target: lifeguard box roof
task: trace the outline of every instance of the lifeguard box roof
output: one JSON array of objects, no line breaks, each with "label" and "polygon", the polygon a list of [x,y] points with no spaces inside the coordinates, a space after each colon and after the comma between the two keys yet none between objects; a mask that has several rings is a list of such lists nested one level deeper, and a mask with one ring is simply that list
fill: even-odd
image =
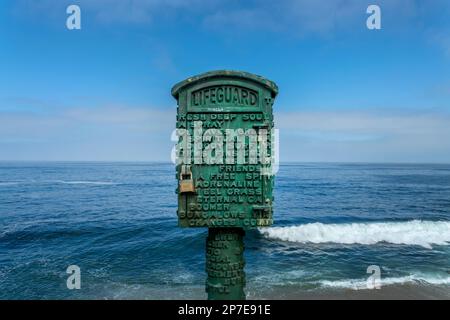
[{"label": "lifeguard box roof", "polygon": [[183,81],[178,83],[172,88],[171,93],[174,98],[178,99],[179,92],[189,86],[200,83],[210,81],[216,78],[224,79],[228,78],[233,79],[238,79],[254,82],[270,90],[273,98],[278,94],[278,86],[273,82],[261,76],[255,75],[247,72],[230,70],[219,70],[205,73],[191,77]]}]

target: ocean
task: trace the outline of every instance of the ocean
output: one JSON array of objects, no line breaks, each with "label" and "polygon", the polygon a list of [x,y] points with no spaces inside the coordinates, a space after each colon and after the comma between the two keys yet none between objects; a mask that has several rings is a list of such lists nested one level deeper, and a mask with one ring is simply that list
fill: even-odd
[{"label": "ocean", "polygon": [[[46,162],[0,162],[0,299],[205,299],[205,249],[206,229],[182,229],[177,226],[176,179],[173,165],[166,163]],[[274,227],[246,231],[245,250],[247,284],[246,291],[248,299],[371,298],[377,299],[404,298],[450,298],[450,165],[426,164],[353,164],[294,163],[281,165],[275,180]],[[71,265],[78,265],[81,271],[81,290],[68,290],[66,283],[68,276],[66,269]],[[368,289],[369,266],[379,269],[379,289]]]}]

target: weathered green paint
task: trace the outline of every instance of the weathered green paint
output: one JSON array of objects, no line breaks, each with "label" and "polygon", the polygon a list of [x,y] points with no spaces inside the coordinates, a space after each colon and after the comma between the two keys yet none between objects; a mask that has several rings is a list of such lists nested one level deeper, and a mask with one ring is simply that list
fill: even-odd
[{"label": "weathered green paint", "polygon": [[[246,229],[269,226],[273,223],[272,214],[273,192],[273,176],[260,173],[271,167],[271,163],[261,163],[260,159],[252,162],[252,150],[247,144],[242,163],[237,163],[238,159],[235,136],[227,146],[226,140],[230,131],[240,134],[267,132],[267,140],[259,137],[255,140],[247,136],[245,142],[257,141],[257,150],[265,149],[259,143],[264,140],[269,146],[267,150],[269,157],[274,150],[270,149],[271,134],[273,127],[273,103],[278,91],[276,84],[262,77],[245,72],[233,71],[213,71],[189,78],[173,87],[172,94],[178,101],[176,128],[188,131],[193,140],[200,139],[207,130],[214,129],[224,137],[224,141],[203,141],[202,151],[206,151],[210,143],[220,143],[223,147],[224,157],[220,157],[222,162],[211,164],[205,163],[201,152],[190,151],[192,162],[188,166],[178,164],[176,177],[180,180],[178,190],[178,219],[180,227],[210,227],[207,242],[207,267],[208,277],[206,289],[209,299],[245,299],[243,288],[245,284],[243,252],[243,237]],[[234,152],[234,156],[227,158],[227,147]],[[200,125],[202,130],[193,130]],[[216,155],[221,153],[216,150]]]},{"label": "weathered green paint", "polygon": [[245,263],[244,256],[244,246],[243,239],[246,232],[241,228],[209,228],[206,246],[206,269],[208,277],[206,283],[206,291],[210,300],[244,300],[245,275],[244,268]]},{"label": "weathered green paint", "polygon": [[[247,162],[243,164],[226,164],[226,158],[222,164],[213,165],[201,164],[191,166],[192,178],[196,192],[188,193],[178,193],[178,208],[179,226],[184,227],[241,227],[245,229],[272,225],[272,204],[273,176],[264,175],[260,174],[261,169],[270,165],[258,163],[254,164]],[[215,71],[190,78],[174,86],[172,93],[178,101],[177,128],[187,129],[194,138],[194,122],[201,122],[203,132],[209,129],[220,129],[225,138],[227,129],[240,129],[244,130],[253,129],[257,132],[261,129],[267,130],[269,138],[273,127],[272,105],[278,90],[274,83],[261,77],[244,72],[228,71]],[[177,177],[180,178],[181,166],[177,167]],[[192,150],[192,160],[194,155]]]}]

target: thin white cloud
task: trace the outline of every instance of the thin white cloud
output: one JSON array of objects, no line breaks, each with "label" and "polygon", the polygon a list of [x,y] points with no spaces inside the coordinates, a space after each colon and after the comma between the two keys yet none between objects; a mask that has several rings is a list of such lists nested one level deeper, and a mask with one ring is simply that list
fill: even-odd
[{"label": "thin white cloud", "polygon": [[[99,108],[72,108],[55,115],[24,112],[0,112],[0,160],[146,160],[169,161],[173,142],[169,139],[175,126],[175,107],[166,109],[147,107],[108,106]],[[343,111],[329,111],[275,112],[276,127],[280,129],[280,145],[281,161],[339,161],[388,162],[450,162],[450,115],[446,113],[398,113],[386,111],[359,112],[342,110]]]},{"label": "thin white cloud", "polygon": [[434,33],[431,37],[432,41],[442,48],[447,56],[450,57],[450,30],[442,30],[439,32]]},{"label": "thin white cloud", "polygon": [[117,126],[133,128],[139,131],[152,132],[163,130],[174,127],[175,109],[171,112],[162,110],[158,108],[144,107],[131,107],[131,108],[116,106],[111,107],[91,108],[72,108],[63,112],[60,117],[70,122],[99,125]]},{"label": "thin white cloud", "polygon": [[[287,0],[271,1],[267,0],[253,1],[223,0],[91,0],[64,1],[44,0],[37,1],[29,0],[18,0],[17,5],[21,10],[31,12],[35,11],[51,13],[59,12],[68,5],[74,3],[94,14],[100,21],[107,22],[150,23],[157,17],[166,16],[187,17],[193,14],[207,25],[218,24],[224,29],[235,26],[239,28],[252,26],[273,28],[277,26],[281,28],[296,26],[302,28],[304,32],[322,32],[335,29],[339,25],[357,21],[364,22],[366,15],[365,11],[368,5],[373,4],[372,0],[329,0],[325,1],[309,0]],[[450,6],[446,0],[438,0],[422,3],[415,0],[377,0],[376,4],[380,5],[387,16],[391,16],[402,22],[405,17],[409,18],[438,9],[441,11]],[[422,8],[431,8],[426,11]]]},{"label": "thin white cloud", "polygon": [[375,3],[381,7],[383,32],[395,32],[400,30],[418,33],[430,31],[435,42],[442,46],[447,53],[449,51],[448,36],[440,29],[445,29],[448,23],[433,23],[450,13],[450,2],[446,0],[420,1],[414,0],[329,0],[324,1],[312,0],[284,0],[274,1],[270,0],[250,1],[226,0],[81,0],[74,1],[68,0],[57,1],[51,0],[18,0],[15,4],[15,15],[19,17],[33,17],[42,24],[42,19],[52,19],[59,25],[68,5],[74,3],[80,5],[83,14],[93,18],[89,24],[99,23],[110,25],[150,25],[154,23],[181,24],[188,23],[202,26],[209,31],[228,33],[235,35],[251,32],[274,32],[292,37],[315,36],[332,36],[341,32],[347,33],[362,32],[366,30],[367,6]]},{"label": "thin white cloud", "polygon": [[[341,31],[350,32],[363,32],[366,27],[365,21],[368,16],[366,12],[367,7],[375,1],[367,0],[329,0],[325,1],[309,0],[284,0],[280,1],[253,1],[250,5],[218,8],[216,12],[208,13],[203,21],[206,27],[225,31],[230,30],[243,32],[247,30],[270,31],[281,32],[293,36],[322,35],[331,35]],[[411,27],[422,14],[424,18],[430,11],[441,10],[441,6],[450,7],[449,4],[440,0],[421,4],[414,0],[379,0],[374,3],[382,8],[382,20],[388,24],[388,30],[392,31],[398,28]],[[430,10],[421,10],[425,6]]]},{"label": "thin white cloud", "polygon": [[114,106],[112,107],[89,108],[85,107],[66,109],[56,114],[47,114],[28,112],[0,112],[0,160],[117,160],[124,161],[143,160],[170,161],[170,135],[175,125],[175,108],[169,111],[148,107],[126,107]]},{"label": "thin white cloud", "polygon": [[327,161],[400,162],[439,162],[450,163],[450,134],[450,113],[400,113],[384,111],[374,112],[359,112],[342,110],[330,112],[304,112],[278,113],[276,117],[277,125],[280,129],[281,143],[281,161]]},{"label": "thin white cloud", "polygon": [[81,7],[82,14],[89,14],[95,17],[96,21],[101,23],[112,24],[122,23],[131,24],[148,24],[153,22],[156,17],[163,17],[174,16],[179,17],[189,13],[195,12],[202,14],[226,2],[221,0],[210,0],[206,1],[202,0],[61,0],[57,1],[53,0],[16,0],[14,13],[18,16],[23,15],[50,18],[61,20],[61,13],[65,15],[65,9],[68,5],[75,4]]}]

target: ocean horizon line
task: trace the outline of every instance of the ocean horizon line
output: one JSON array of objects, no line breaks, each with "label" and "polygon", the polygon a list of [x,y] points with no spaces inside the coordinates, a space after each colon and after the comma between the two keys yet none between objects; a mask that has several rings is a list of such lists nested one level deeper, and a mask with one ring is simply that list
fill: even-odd
[{"label": "ocean horizon line", "polygon": [[[341,164],[364,165],[430,165],[450,165],[450,162],[406,162],[398,161],[400,162],[390,161],[385,162],[377,161],[370,162],[362,161],[284,161],[279,163],[281,165],[304,164]],[[150,160],[1,160],[0,158],[0,163],[115,163],[119,163],[156,164],[174,164],[170,161]]]}]

